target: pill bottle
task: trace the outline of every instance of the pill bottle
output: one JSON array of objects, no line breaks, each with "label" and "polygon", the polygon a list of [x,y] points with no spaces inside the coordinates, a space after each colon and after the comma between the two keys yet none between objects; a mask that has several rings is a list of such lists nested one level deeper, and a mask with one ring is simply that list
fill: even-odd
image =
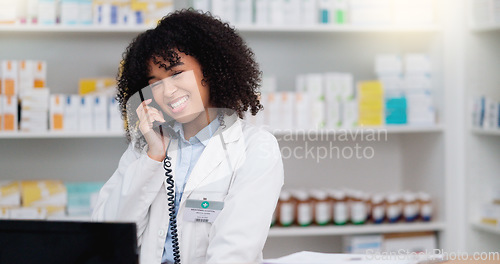
[{"label": "pill bottle", "polygon": [[361,191],[356,191],[354,190],[349,192],[349,202],[350,210],[349,208],[350,214],[350,219],[352,223],[356,225],[363,224],[364,224],[367,218],[367,211],[365,199],[365,194]]},{"label": "pill bottle", "polygon": [[433,209],[432,207],[431,196],[427,193],[423,192],[419,192],[421,193],[418,193],[418,200],[420,207],[420,217],[422,221],[430,221],[432,218]]},{"label": "pill bottle", "polygon": [[313,200],[314,223],[318,225],[326,225],[331,222],[332,214],[332,208],[331,201],[328,196],[328,192],[321,190],[312,190],[310,193]]},{"label": "pill bottle", "polygon": [[280,194],[277,209],[278,207],[277,218],[277,222],[280,226],[284,226],[284,227],[292,225],[295,220],[295,202],[290,192],[285,190],[283,190]]},{"label": "pill bottle", "polygon": [[389,222],[392,223],[399,221],[402,215],[402,208],[401,195],[398,193],[392,193],[387,195],[386,200],[386,216]]},{"label": "pill bottle", "polygon": [[409,192],[405,192],[403,195],[403,203],[404,201],[403,210],[403,215],[406,222],[412,222],[416,221],[419,215],[419,203],[417,200],[417,195],[414,193]]},{"label": "pill bottle", "polygon": [[300,226],[308,226],[312,223],[313,219],[313,203],[309,196],[309,195],[306,191],[302,190],[296,190],[292,192],[292,194],[296,201],[296,207],[295,211],[296,215],[296,223]]},{"label": "pill bottle", "polygon": [[329,194],[332,200],[333,214],[333,223],[336,225],[343,225],[347,223],[349,214],[348,210],[347,199],[346,195],[344,191],[336,190],[330,190]]},{"label": "pill bottle", "polygon": [[371,198],[371,219],[375,224],[379,224],[383,222],[385,218],[385,213],[386,209],[385,198],[383,194],[374,194]]}]

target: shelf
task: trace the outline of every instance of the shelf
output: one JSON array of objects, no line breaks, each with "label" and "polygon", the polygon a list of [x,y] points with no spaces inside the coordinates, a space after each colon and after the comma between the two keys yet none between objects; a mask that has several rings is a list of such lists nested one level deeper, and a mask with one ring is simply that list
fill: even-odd
[{"label": "shelf", "polygon": [[475,26],[471,27],[471,31],[474,32],[479,33],[483,32],[487,32],[500,31],[500,24],[490,24],[492,25],[487,25]]},{"label": "shelf", "polygon": [[[440,27],[434,25],[420,26],[400,26],[386,25],[372,26],[350,25],[315,25],[295,26],[259,25],[235,25],[236,29],[241,32],[354,32],[436,32],[440,31]],[[94,33],[139,33],[152,28],[152,26],[141,25],[139,26],[125,26],[121,25],[111,26],[79,25],[0,25],[0,32],[55,32],[78,33],[83,33],[87,32]]]},{"label": "shelf", "polygon": [[360,127],[340,129],[306,130],[274,130],[273,134],[277,136],[290,135],[298,134],[325,135],[338,135],[349,134],[354,135],[366,133],[389,134],[417,133],[436,133],[444,131],[443,125],[436,125],[434,126],[397,126],[375,127]]},{"label": "shelf", "polygon": [[18,139],[39,138],[125,138],[125,132],[0,132],[0,139]]},{"label": "shelf", "polygon": [[269,233],[269,237],[280,237],[303,236],[324,236],[345,235],[368,234],[396,233],[405,232],[437,231],[443,231],[445,228],[445,223],[441,222],[431,222],[429,223],[412,223],[382,224],[377,225],[375,224],[338,226],[322,226],[300,227],[292,226],[294,227],[272,227]]},{"label": "shelf", "polygon": [[500,227],[498,227],[490,225],[477,222],[471,224],[474,229],[479,230],[491,233],[500,235]]},{"label": "shelf", "polygon": [[500,129],[492,130],[483,129],[479,128],[473,128],[472,131],[475,134],[482,135],[499,136],[500,136]]}]

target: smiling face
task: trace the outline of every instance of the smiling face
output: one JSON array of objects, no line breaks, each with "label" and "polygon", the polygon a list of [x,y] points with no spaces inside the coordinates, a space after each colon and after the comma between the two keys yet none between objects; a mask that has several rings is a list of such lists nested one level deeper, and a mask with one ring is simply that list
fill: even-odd
[{"label": "smiling face", "polygon": [[194,57],[178,52],[180,60],[177,64],[171,65],[167,62],[161,61],[166,64],[166,69],[156,64],[151,60],[149,64],[150,68],[149,83],[151,86],[154,99],[164,112],[177,121],[184,124],[203,120],[204,116],[203,113],[205,109],[210,107],[209,98],[209,87],[201,83],[203,76],[200,65]]}]

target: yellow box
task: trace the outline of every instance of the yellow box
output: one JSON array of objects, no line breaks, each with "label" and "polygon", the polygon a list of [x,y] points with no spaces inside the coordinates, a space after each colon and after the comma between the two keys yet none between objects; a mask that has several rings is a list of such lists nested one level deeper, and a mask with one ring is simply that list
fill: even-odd
[{"label": "yellow box", "polygon": [[84,95],[96,92],[100,92],[110,88],[114,88],[116,85],[116,81],[114,78],[104,77],[102,78],[88,78],[80,79],[79,84],[79,93],[80,95]]},{"label": "yellow box", "polygon": [[15,181],[1,181],[0,184],[0,207],[17,207],[21,206],[21,190],[19,184],[19,182]]},{"label": "yellow box", "polygon": [[22,207],[56,206],[66,206],[67,202],[67,194],[66,189],[64,185],[61,181],[49,180],[43,181],[21,181],[21,189]]}]

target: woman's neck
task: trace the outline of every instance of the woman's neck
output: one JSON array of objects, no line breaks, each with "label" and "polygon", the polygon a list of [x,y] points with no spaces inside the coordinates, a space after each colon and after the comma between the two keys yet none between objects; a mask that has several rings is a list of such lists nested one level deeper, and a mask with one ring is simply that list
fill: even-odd
[{"label": "woman's neck", "polygon": [[213,108],[206,108],[204,112],[202,112],[193,120],[191,122],[185,123],[183,125],[184,136],[186,140],[188,140],[192,137],[196,135],[197,133],[210,124],[217,116],[217,109]]}]

